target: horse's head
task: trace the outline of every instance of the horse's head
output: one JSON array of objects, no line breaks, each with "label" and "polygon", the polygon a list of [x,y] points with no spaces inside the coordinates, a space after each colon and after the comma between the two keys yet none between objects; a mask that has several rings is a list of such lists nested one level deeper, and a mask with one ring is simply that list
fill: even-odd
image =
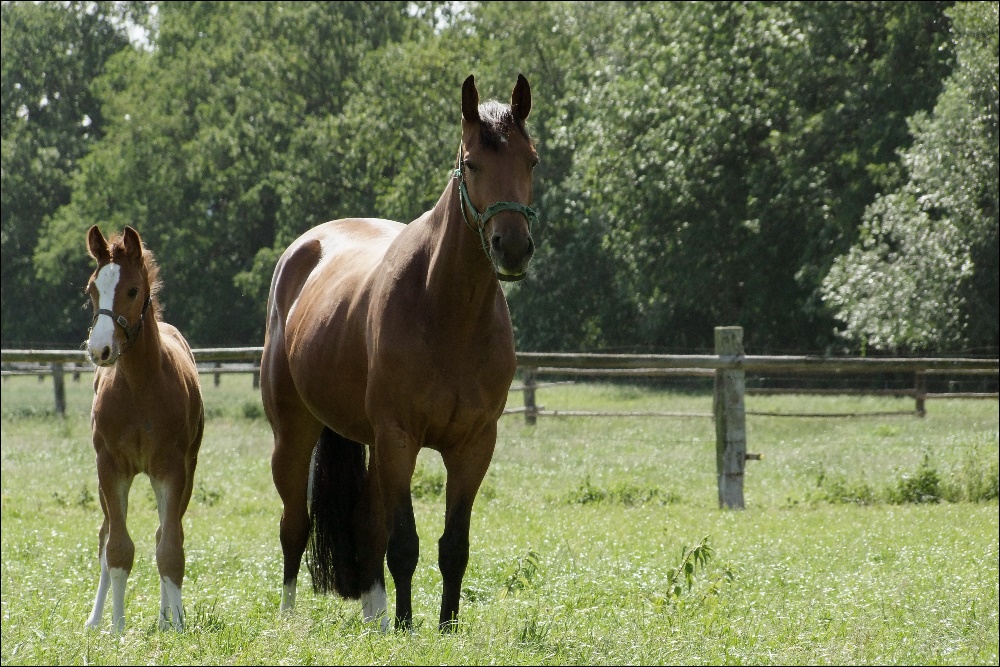
[{"label": "horse's head", "polygon": [[95,224],[88,230],[88,247],[90,255],[97,261],[97,268],[90,278],[86,290],[91,299],[94,311],[94,319],[87,344],[87,349],[91,359],[98,366],[112,366],[119,356],[130,347],[138,335],[151,302],[156,284],[155,264],[148,252],[144,250],[138,232],[127,225],[123,234],[109,243]]},{"label": "horse's head", "polygon": [[463,211],[467,221],[479,231],[483,244],[500,280],[518,280],[524,277],[534,249],[530,225],[537,213],[530,207],[532,200],[532,172],[538,161],[537,153],[524,125],[531,108],[530,86],[526,78],[519,74],[509,105],[490,100],[480,105],[478,92],[472,75],[465,80],[462,91],[462,142],[456,174],[460,179]]}]

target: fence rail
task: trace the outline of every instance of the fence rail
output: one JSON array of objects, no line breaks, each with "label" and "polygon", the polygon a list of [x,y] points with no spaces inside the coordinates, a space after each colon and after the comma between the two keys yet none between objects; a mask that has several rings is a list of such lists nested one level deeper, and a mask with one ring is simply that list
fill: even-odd
[{"label": "fence rail", "polygon": [[[760,455],[746,453],[745,415],[832,417],[852,415],[747,412],[744,403],[745,394],[790,393],[895,395],[915,398],[915,411],[903,413],[865,413],[871,416],[890,414],[913,414],[924,417],[927,398],[998,398],[997,392],[927,392],[927,377],[944,374],[979,376],[1000,376],[1000,359],[962,358],[840,358],[801,356],[746,356],[743,351],[741,327],[717,327],[715,355],[677,355],[517,352],[517,361],[523,383],[510,389],[523,391],[524,407],[507,409],[506,413],[523,413],[527,424],[535,424],[538,416],[619,416],[714,417],[716,428],[717,462],[720,507],[743,508],[743,478],[745,461],[760,459]],[[538,378],[543,375],[640,378],[691,377],[715,378],[712,413],[686,413],[651,411],[614,412],[608,411],[548,410],[536,405],[536,390],[559,382],[539,383]],[[911,389],[828,389],[746,388],[747,373],[835,375],[895,373],[913,373],[914,383]],[[52,373],[57,412],[65,415],[65,372],[77,374],[93,367],[82,350],[0,350],[3,375]],[[253,372],[254,386],[258,386],[262,347],[195,348],[193,352],[200,373],[213,374],[217,385],[222,372]]]}]

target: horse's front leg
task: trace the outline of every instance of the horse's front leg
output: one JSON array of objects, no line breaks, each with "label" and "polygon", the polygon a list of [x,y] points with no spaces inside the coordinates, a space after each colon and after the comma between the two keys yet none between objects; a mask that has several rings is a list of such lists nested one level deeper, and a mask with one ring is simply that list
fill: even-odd
[{"label": "horse's front leg", "polygon": [[166,466],[168,470],[151,477],[151,483],[155,494],[160,522],[156,535],[156,558],[160,581],[161,593],[158,626],[162,631],[171,627],[180,632],[184,627],[184,614],[181,591],[185,571],[184,536],[182,522],[182,509],[186,504],[186,487],[188,478],[183,460],[178,458],[173,465]]},{"label": "horse's front leg", "polygon": [[105,551],[109,530],[108,510],[104,493],[99,491],[100,502],[104,518],[99,531],[98,552],[98,558],[100,566],[100,574],[98,588],[91,614],[86,623],[87,629],[94,629],[99,627],[103,614],[107,596],[111,583],[110,574]]},{"label": "horse's front leg", "polygon": [[439,566],[443,581],[442,601],[438,629],[442,632],[451,632],[457,629],[459,607],[462,583],[469,558],[469,538],[472,508],[477,493],[491,461],[496,439],[496,429],[493,423],[482,437],[441,453],[447,472],[445,526],[443,534],[439,541]]},{"label": "horse's front leg", "polygon": [[97,628],[102,616],[109,587],[112,594],[112,626],[115,633],[122,633],[125,623],[125,596],[127,580],[134,562],[135,547],[126,527],[128,496],[134,476],[120,474],[110,455],[102,450],[97,456],[98,484],[104,518],[99,534],[99,558],[101,571],[97,594],[91,615],[87,622],[87,628]]},{"label": "horse's front leg", "polygon": [[396,588],[395,628],[400,629],[412,629],[412,579],[418,559],[419,547],[410,492],[410,484],[419,447],[412,436],[394,425],[381,429],[376,436],[376,444],[371,453],[371,463],[366,485],[365,501],[358,518],[360,523],[359,555],[362,563],[375,572],[375,583],[371,591],[362,597],[364,621],[369,622],[381,617],[380,625],[383,630],[387,629],[385,588],[381,571],[383,560],[386,560]]},{"label": "horse's front leg", "polygon": [[387,554],[387,564],[396,589],[395,629],[412,630],[412,580],[418,560],[419,552],[419,540],[416,528],[410,491],[407,486],[406,494],[397,496],[396,508],[391,521]]}]

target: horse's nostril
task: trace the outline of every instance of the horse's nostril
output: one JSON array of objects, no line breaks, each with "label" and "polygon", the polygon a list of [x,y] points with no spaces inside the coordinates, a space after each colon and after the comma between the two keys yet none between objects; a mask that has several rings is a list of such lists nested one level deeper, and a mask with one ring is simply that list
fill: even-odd
[{"label": "horse's nostril", "polygon": [[110,347],[105,347],[102,351],[101,357],[102,361],[106,361],[110,356]]},{"label": "horse's nostril", "polygon": [[498,251],[501,250],[502,239],[499,234],[495,234],[492,236],[491,243],[493,248]]}]

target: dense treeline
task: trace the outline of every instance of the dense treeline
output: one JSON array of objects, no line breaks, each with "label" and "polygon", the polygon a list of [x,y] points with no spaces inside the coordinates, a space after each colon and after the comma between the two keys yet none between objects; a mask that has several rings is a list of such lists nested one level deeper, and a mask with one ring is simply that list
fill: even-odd
[{"label": "dense treeline", "polygon": [[[878,2],[655,3],[639,2],[270,2],[264,3],[14,2],[3,4],[2,335],[3,347],[76,346],[90,321],[81,290],[90,270],[83,235],[96,222],[107,234],[133,224],[161,260],[165,313],[198,346],[262,344],[266,293],[276,257],[304,229],[339,216],[377,216],[409,221],[434,204],[446,183],[458,144],[460,81],[473,72],[482,94],[504,100],[518,71],[530,78],[534,102],[529,124],[541,157],[534,190],[541,214],[531,278],[506,288],[520,349],[685,352],[710,349],[714,325],[741,324],[752,352],[998,353],[998,3]],[[128,28],[145,27],[145,39],[129,39]]]}]

